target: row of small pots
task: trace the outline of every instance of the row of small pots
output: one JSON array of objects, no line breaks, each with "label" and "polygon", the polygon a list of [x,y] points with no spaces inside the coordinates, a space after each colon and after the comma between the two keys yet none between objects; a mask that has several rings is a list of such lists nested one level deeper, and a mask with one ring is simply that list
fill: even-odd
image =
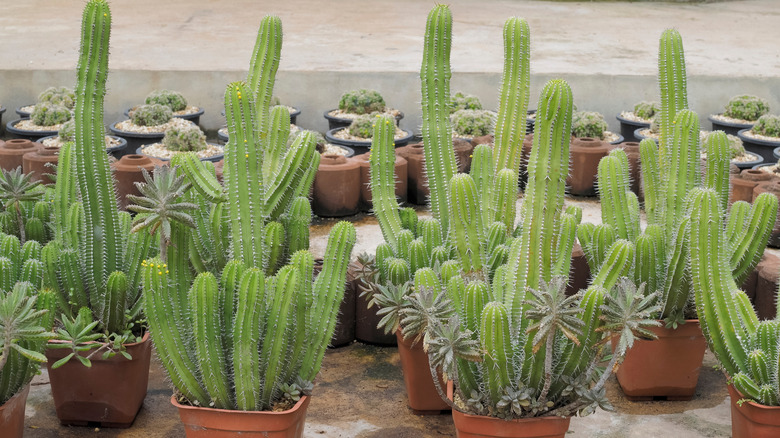
[{"label": "row of small pots", "polygon": [[[627,119],[618,114],[616,117],[620,125],[620,134],[628,141],[640,141],[643,137],[637,136],[638,131],[649,128],[651,123]],[[713,131],[719,130],[731,135],[738,135],[739,132],[749,129],[754,125],[750,124],[745,124],[728,122],[709,115],[708,120],[711,122]]]}]

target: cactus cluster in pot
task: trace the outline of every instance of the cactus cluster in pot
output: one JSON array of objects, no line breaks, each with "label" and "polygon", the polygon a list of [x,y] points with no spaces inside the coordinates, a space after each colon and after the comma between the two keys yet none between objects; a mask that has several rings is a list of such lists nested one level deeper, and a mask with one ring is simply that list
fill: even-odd
[{"label": "cactus cluster in pot", "polygon": [[[577,230],[578,238],[592,270],[600,266],[613,242],[624,239],[636,244],[636,253],[630,273],[635,284],[646,283],[646,293],[660,293],[662,309],[654,317],[665,320],[668,327],[675,328],[686,319],[695,319],[695,310],[692,305],[691,278],[688,262],[690,251],[687,230],[690,221],[687,196],[693,189],[705,187],[716,190],[725,210],[729,192],[729,164],[731,157],[729,141],[725,133],[717,131],[706,137],[704,148],[707,154],[706,164],[702,167],[698,116],[687,108],[684,56],[681,37],[676,30],[666,30],[660,38],[659,72],[662,106],[660,121],[662,135],[660,145],[649,139],[640,142],[641,168],[647,226],[641,230],[639,203],[636,195],[630,191],[628,158],[623,150],[615,149],[598,164],[598,188],[601,201],[601,224],[582,223]],[[772,213],[777,207],[777,200],[762,196],[752,206],[744,202],[737,202],[731,207],[728,256],[734,280],[740,285],[760,260],[772,227]]]},{"label": "cactus cluster in pot", "polygon": [[74,143],[66,143],[60,153],[53,203],[55,240],[48,243],[41,251],[44,276],[43,284],[57,293],[62,326],[58,332],[58,338],[66,342],[50,344],[50,348],[71,348],[71,353],[55,365],[60,366],[73,357],[88,365],[91,361],[78,353],[96,348],[89,356],[101,352],[105,358],[123,350],[123,344],[140,340],[143,328],[138,322],[142,313],[140,298],[141,262],[151,254],[151,237],[147,234],[131,234],[131,216],[117,208],[116,185],[105,151],[103,106],[108,68],[108,50],[111,16],[107,3],[101,0],[91,0],[84,9],[81,45],[77,70],[76,103],[74,113],[76,131]]},{"label": "cactus cluster in pot", "polygon": [[[471,174],[456,174],[448,121],[449,50],[452,18],[447,6],[436,6],[428,17],[421,77],[423,84],[423,129],[434,219],[417,221],[417,233],[423,236],[415,239],[392,196],[392,154],[387,141],[390,119],[376,119],[372,160],[372,188],[376,212],[386,242],[377,249],[378,276],[386,282],[375,295],[386,326],[400,326],[404,336],[421,339],[429,357],[434,383],[438,370],[455,383],[455,400],[449,403],[455,410],[507,419],[591,412],[597,406],[608,406],[604,398],[604,384],[613,367],[633,341],[635,332],[650,323],[646,316],[654,310],[654,294],[646,297],[629,283],[623,281],[614,296],[608,293],[627,272],[634,255],[634,245],[624,239],[614,243],[588,290],[566,298],[564,291],[571,261],[571,252],[582,211],[576,208],[564,208],[564,189],[568,166],[573,100],[570,87],[562,80],[549,81],[540,95],[532,153],[528,164],[529,183],[516,228],[516,190],[528,88],[528,25],[523,19],[509,18],[504,27],[507,57],[496,135],[496,146],[481,145],[475,149]],[[609,331],[619,332],[619,347],[600,379],[598,366],[609,354],[603,345]]]},{"label": "cactus cluster in pot", "polygon": [[248,80],[228,84],[225,95],[225,109],[230,136],[225,148],[224,187],[217,181],[212,164],[199,161],[192,153],[180,155],[172,162],[195,188],[182,196],[198,207],[191,212],[192,228],[173,222],[167,258],[155,257],[143,263],[144,303],[154,344],[181,401],[195,406],[247,411],[267,411],[296,402],[302,394],[308,394],[334,330],[339,305],[345,292],[346,270],[356,238],[354,227],[346,222],[337,223],[331,231],[321,273],[314,279],[314,258],[308,250],[311,210],[307,196],[318,162],[313,135],[304,131],[288,148],[289,110],[279,106],[268,112],[282,43],[281,20],[268,15],[261,23]]},{"label": "cactus cluster in pot", "polygon": [[13,170],[2,169],[0,175],[0,232],[17,236],[23,245],[27,240],[33,240],[46,245],[53,237],[52,218],[52,211],[53,189],[42,186],[40,181],[32,181],[32,174],[23,174],[21,166]]}]

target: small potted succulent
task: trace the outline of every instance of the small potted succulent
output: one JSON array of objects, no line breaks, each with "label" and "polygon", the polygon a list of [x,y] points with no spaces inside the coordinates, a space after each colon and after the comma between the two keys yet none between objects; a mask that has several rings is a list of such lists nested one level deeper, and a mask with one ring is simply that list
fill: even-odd
[{"label": "small potted succulent", "polygon": [[[691,197],[690,239],[691,243],[690,262],[695,301],[702,328],[710,348],[717,358],[728,379],[728,388],[731,404],[732,437],[737,438],[771,437],[780,435],[780,362],[778,356],[780,349],[780,313],[773,319],[760,321],[748,297],[735,282],[731,271],[728,251],[730,238],[726,233],[723,220],[725,206],[719,193],[713,190],[697,190]],[[775,196],[763,193],[762,198]],[[777,201],[775,197],[774,206],[777,210]]]},{"label": "small potted succulent", "polygon": [[401,111],[387,107],[383,97],[377,90],[360,89],[345,92],[341,97],[339,103],[338,108],[326,111],[323,116],[328,120],[329,125],[328,130],[330,131],[342,127],[348,127],[356,117],[363,115],[374,113],[385,113],[390,115],[396,119],[397,125],[403,117],[403,113]]},{"label": "small potted succulent", "polygon": [[457,111],[462,110],[482,110],[483,106],[481,102],[477,96],[466,94],[462,92],[457,92],[451,97],[450,110],[451,115]]},{"label": "small potted succulent", "polygon": [[185,128],[195,125],[191,122],[182,118],[173,117],[173,113],[168,105],[156,104],[145,104],[137,107],[132,111],[129,119],[114,123],[109,128],[112,133],[127,140],[127,146],[121,155],[134,152],[142,146],[161,142],[167,130],[174,127]]},{"label": "small potted succulent", "polygon": [[[166,106],[170,108],[172,112],[172,116],[190,121],[197,125],[199,124],[200,117],[204,114],[205,110],[197,106],[189,105],[185,97],[180,92],[162,89],[164,90],[154,90],[147,95],[144,100],[144,105],[158,104]],[[137,105],[125,111],[125,116],[132,118],[132,112],[141,105]]]},{"label": "small potted succulent", "polygon": [[144,145],[137,148],[135,152],[140,155],[145,155],[165,161],[170,160],[174,155],[185,152],[195,152],[201,160],[216,162],[222,159],[224,155],[224,150],[222,146],[211,144],[206,141],[206,137],[202,130],[195,124],[190,124],[181,126],[174,126],[166,130],[163,138],[161,142]]},{"label": "small potted succulent", "polygon": [[572,141],[570,150],[572,165],[571,173],[567,181],[571,194],[583,196],[592,196],[597,193],[594,186],[599,160],[607,155],[612,145],[623,141],[623,137],[608,131],[608,124],[601,113],[586,111],[578,111],[573,113],[572,122],[572,133],[575,137]]},{"label": "small potted succulent", "polygon": [[774,158],[773,151],[780,146],[780,115],[765,114],[759,118],[752,127],[740,130],[737,134],[744,144],[746,149],[763,157],[765,161],[770,161]]},{"label": "small potted succulent", "polygon": [[[58,131],[57,135],[44,137],[38,140],[44,147],[57,148],[61,148],[64,143],[75,140],[75,119],[70,119],[62,125]],[[110,154],[118,153],[124,149],[127,145],[127,141],[123,138],[113,135],[106,135],[105,139],[106,143],[106,152]]]},{"label": "small potted succulent", "polygon": [[[759,155],[746,150],[742,141],[737,135],[727,134],[729,150],[730,162],[735,165],[739,169],[750,169],[762,165],[764,158]],[[707,144],[707,137],[713,133],[711,132],[701,131],[700,136],[700,140],[701,144]],[[701,157],[706,160],[706,151],[702,151]]]},{"label": "small potted succulent", "polygon": [[91,0],[86,4],[83,16],[79,62],[77,72],[76,101],[74,117],[77,125],[75,142],[65,144],[60,153],[53,206],[55,239],[41,249],[44,283],[57,294],[59,305],[57,338],[48,342],[46,354],[53,398],[58,417],[63,424],[81,424],[95,422],[105,427],[127,427],[132,423],[146,396],[151,350],[148,333],[144,329],[140,296],[141,262],[150,255],[152,240],[148,233],[130,234],[131,220],[129,213],[118,211],[114,182],[105,150],[105,135],[101,109],[107,76],[111,12],[105,0]]},{"label": "small potted succulent", "polygon": [[[369,151],[373,134],[373,126],[380,114],[381,113],[374,113],[360,115],[352,119],[348,127],[343,127],[332,129],[326,132],[325,137],[327,141],[333,144],[347,146],[353,148],[356,154],[362,154]],[[394,139],[395,146],[404,146],[413,138],[413,132],[402,129],[396,125]]]},{"label": "small potted succulent", "polygon": [[35,241],[42,245],[48,243],[52,238],[52,214],[51,203],[53,196],[52,190],[43,188],[40,180],[33,179],[33,173],[22,173],[22,169],[19,167],[11,171],[0,169],[0,232],[17,237],[22,245],[28,241]]},{"label": "small potted succulent", "polygon": [[3,382],[0,392],[0,428],[5,438],[22,438],[24,434],[25,405],[31,381],[38,372],[39,363],[47,361],[43,353],[47,340],[55,335],[51,332],[53,320],[53,310],[58,306],[53,294],[49,291],[38,291],[34,284],[40,284],[41,280],[40,246],[33,240],[20,247],[18,239],[0,233],[0,246],[5,250],[0,260],[0,319],[4,322],[0,328],[0,378]]},{"label": "small potted succulent", "polygon": [[711,115],[708,118],[712,125],[712,130],[722,130],[728,134],[735,135],[742,129],[750,129],[761,116],[769,113],[770,109],[768,102],[764,99],[751,95],[739,95],[731,98],[725,107],[725,111],[722,113]]},{"label": "small potted succulent", "polygon": [[633,111],[625,111],[616,116],[620,124],[620,134],[624,137],[626,141],[637,142],[641,140],[633,135],[637,129],[643,129],[649,127],[655,114],[660,112],[660,104],[653,101],[641,101],[634,106]]},{"label": "small potted succulent", "polygon": [[47,101],[37,103],[29,118],[18,119],[13,121],[8,122],[6,128],[8,132],[17,138],[29,139],[33,141],[37,141],[43,137],[55,135],[65,122],[69,121],[72,117],[73,108],[62,104]]},{"label": "small potted succulent", "polygon": [[[71,109],[75,106],[75,95],[73,89],[66,87],[48,87],[39,94],[37,102],[40,103],[47,102],[52,104],[65,106]],[[34,111],[36,104],[30,104],[18,108],[14,111],[22,118],[29,118],[32,112]]]},{"label": "small potted succulent", "polygon": [[479,109],[460,109],[451,113],[450,118],[453,129],[452,137],[463,138],[469,140],[487,135],[493,134],[496,120],[496,114],[490,111]]}]

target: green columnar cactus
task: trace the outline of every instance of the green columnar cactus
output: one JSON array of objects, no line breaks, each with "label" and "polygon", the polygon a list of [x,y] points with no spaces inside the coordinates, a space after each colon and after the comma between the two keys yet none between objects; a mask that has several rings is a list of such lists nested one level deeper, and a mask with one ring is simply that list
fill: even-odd
[{"label": "green columnar cactus", "polygon": [[423,119],[422,130],[425,158],[427,165],[427,174],[430,191],[430,203],[433,216],[442,222],[442,228],[445,233],[449,232],[449,219],[446,213],[450,211],[447,199],[447,184],[457,171],[456,159],[452,147],[452,141],[448,102],[450,98],[449,88],[451,73],[449,61],[452,35],[452,16],[448,7],[439,4],[428,15],[424,42],[423,59],[420,75],[422,82],[422,115]]},{"label": "green columnar cactus", "polygon": [[658,64],[659,70],[658,78],[659,82],[661,102],[660,123],[661,135],[658,149],[663,153],[664,149],[672,142],[673,124],[678,111],[688,108],[687,95],[687,80],[682,39],[678,31],[674,29],[667,29],[662,34],[659,45],[659,60]]},{"label": "green columnar cactus", "polygon": [[249,97],[254,97],[255,111],[258,118],[257,132],[264,136],[269,127],[268,114],[273,94],[276,73],[278,69],[282,45],[282,23],[280,18],[268,15],[262,19],[250,64],[248,76],[246,81],[253,94]]},{"label": "green columnar cactus", "polygon": [[498,116],[496,121],[494,145],[496,149],[494,166],[495,172],[503,168],[509,168],[519,173],[522,149],[520,146],[525,135],[526,120],[530,83],[530,30],[527,22],[523,18],[511,17],[505,23],[503,32],[504,44],[504,67],[499,102]]},{"label": "green columnar cactus", "polygon": [[[723,226],[723,214],[719,194],[712,190],[696,190],[690,194],[691,212],[690,230],[691,250],[691,272],[696,305],[702,329],[711,349],[715,354],[737,390],[747,399],[769,406],[780,406],[780,370],[778,361],[780,325],[777,320],[760,322],[745,293],[739,289],[729,266],[728,250],[729,242]],[[776,214],[777,200],[772,194],[762,194],[756,200],[756,204],[772,203]]]}]

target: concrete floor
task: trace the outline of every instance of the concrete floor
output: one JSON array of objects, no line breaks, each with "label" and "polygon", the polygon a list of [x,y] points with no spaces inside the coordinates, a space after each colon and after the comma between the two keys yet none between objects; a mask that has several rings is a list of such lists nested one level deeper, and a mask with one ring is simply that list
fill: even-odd
[{"label": "concrete floor", "polygon": [[[327,127],[322,112],[335,107],[342,92],[359,87],[376,88],[384,94],[388,104],[407,113],[406,128],[420,129],[419,73],[425,18],[434,1],[396,0],[391,2],[344,0],[337,3],[314,0],[269,1],[263,0],[210,1],[206,0],[135,0],[131,2],[114,1],[109,82],[105,108],[107,123],[117,120],[124,109],[140,102],[151,89],[173,88],[183,92],[191,102],[207,109],[201,126],[212,131],[224,123],[220,113],[226,83],[244,78],[261,17],[270,13],[281,16],[286,34],[275,92],[286,103],[302,108],[299,125],[322,132]],[[548,78],[563,77],[571,83],[578,108],[603,112],[614,130],[618,126],[613,116],[642,100],[657,99],[656,70],[658,38],[665,28],[675,27],[683,34],[689,78],[689,105],[703,117],[718,112],[732,95],[748,93],[765,97],[776,110],[780,107],[780,53],[775,42],[780,41],[780,3],[774,0],[754,0],[691,4],[644,2],[556,2],[509,0],[449,0],[454,17],[452,55],[453,89],[478,95],[489,109],[496,106],[502,61],[502,25],[512,15],[527,18],[531,29],[531,108],[535,108],[539,92]],[[13,108],[33,102],[40,91],[51,85],[73,85],[83,0],[0,1],[0,105],[10,109],[4,120],[10,120]]]}]

